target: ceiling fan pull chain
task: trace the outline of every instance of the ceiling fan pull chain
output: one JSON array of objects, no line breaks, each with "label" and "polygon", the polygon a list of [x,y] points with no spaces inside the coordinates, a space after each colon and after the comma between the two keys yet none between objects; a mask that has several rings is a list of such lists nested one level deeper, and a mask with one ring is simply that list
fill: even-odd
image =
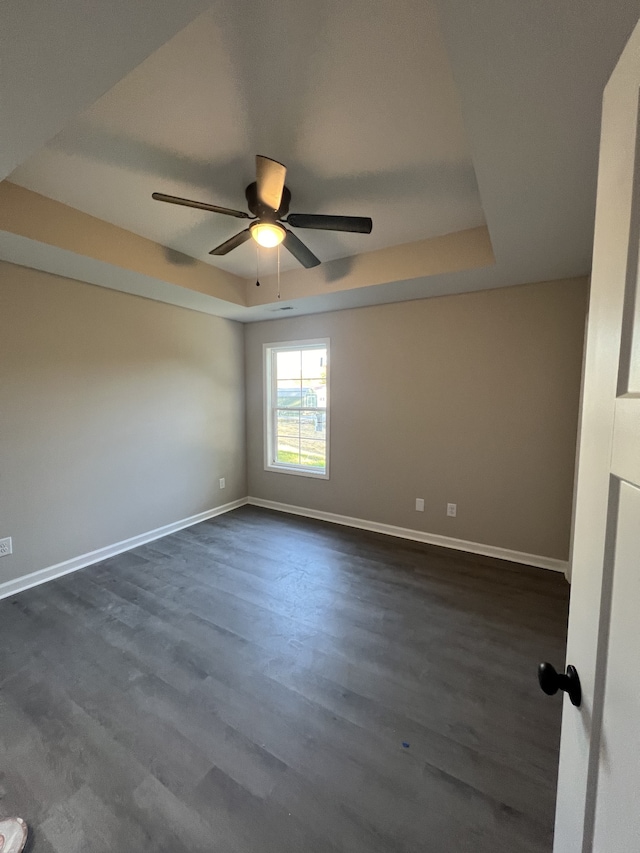
[{"label": "ceiling fan pull chain", "polygon": [[277,249],[277,298],[280,299],[280,244],[278,244]]},{"label": "ceiling fan pull chain", "polygon": [[259,275],[260,247],[259,244],[256,243],[256,286],[258,287],[260,286]]}]

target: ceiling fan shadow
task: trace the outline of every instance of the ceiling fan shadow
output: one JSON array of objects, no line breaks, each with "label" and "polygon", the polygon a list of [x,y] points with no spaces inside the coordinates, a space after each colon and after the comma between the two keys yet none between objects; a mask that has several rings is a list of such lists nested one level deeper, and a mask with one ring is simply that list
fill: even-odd
[{"label": "ceiling fan shadow", "polygon": [[219,161],[200,160],[164,147],[96,126],[87,120],[79,119],[50,142],[48,146],[74,156],[81,156],[99,163],[124,168],[129,172],[146,174],[155,177],[159,182],[168,181],[183,183],[197,187],[210,186],[220,196],[228,196],[231,201],[238,195],[238,173],[246,172],[247,183],[254,179],[251,169],[251,161],[240,155]]},{"label": "ceiling fan shadow", "polygon": [[163,247],[163,253],[167,262],[175,266],[187,267],[195,265],[197,261],[195,258],[168,247]]},{"label": "ceiling fan shadow", "polygon": [[[295,176],[295,185],[291,182],[295,198],[294,209],[302,207],[331,212],[331,207],[346,201],[350,203],[378,203],[380,199],[393,200],[402,200],[408,197],[419,197],[463,199],[479,196],[476,174],[472,164],[460,162],[434,162],[426,166],[406,167],[375,171],[355,171],[350,174],[324,175],[301,160],[291,158],[287,164],[290,176]],[[308,187],[313,187],[313,198],[307,198],[306,194]],[[359,215],[357,211],[348,210],[355,215]]]},{"label": "ceiling fan shadow", "polygon": [[319,268],[326,283],[335,283],[347,277],[351,272],[354,266],[355,258],[351,256],[326,262]]}]

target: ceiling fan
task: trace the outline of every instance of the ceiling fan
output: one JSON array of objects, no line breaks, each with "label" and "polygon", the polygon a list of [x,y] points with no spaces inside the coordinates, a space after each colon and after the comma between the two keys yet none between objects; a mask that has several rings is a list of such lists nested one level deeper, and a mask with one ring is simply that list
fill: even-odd
[{"label": "ceiling fan", "polygon": [[256,159],[256,181],[247,186],[245,193],[250,213],[156,192],[151,197],[156,200],[218,213],[242,219],[254,220],[250,226],[210,251],[210,255],[225,255],[252,237],[262,247],[273,247],[281,244],[307,269],[322,263],[313,253],[286,225],[301,228],[371,234],[373,219],[366,217],[342,216],[288,213],[292,193],[285,185],[286,166],[272,159],[257,154]]}]

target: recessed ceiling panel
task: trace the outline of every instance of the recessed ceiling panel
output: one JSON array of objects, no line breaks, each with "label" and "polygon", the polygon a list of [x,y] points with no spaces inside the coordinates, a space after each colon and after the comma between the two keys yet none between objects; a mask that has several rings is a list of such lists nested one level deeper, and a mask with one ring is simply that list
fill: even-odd
[{"label": "recessed ceiling panel", "polygon": [[[256,248],[252,240],[225,257],[213,258],[207,252],[245,226],[239,220],[152,201],[151,192],[158,191],[245,210],[244,189],[254,178],[256,152],[286,163],[293,212],[371,216],[375,224],[371,236],[300,230],[296,232],[323,261],[479,226],[484,219],[455,87],[433,5],[418,0],[373,5],[367,0],[301,3],[296,0],[256,0],[246,9],[233,0],[222,0],[164,45],[12,174],[9,180],[189,255],[248,278],[256,272]],[[266,272],[274,268],[275,255],[261,252]],[[282,269],[295,268],[297,263],[283,251]]]}]

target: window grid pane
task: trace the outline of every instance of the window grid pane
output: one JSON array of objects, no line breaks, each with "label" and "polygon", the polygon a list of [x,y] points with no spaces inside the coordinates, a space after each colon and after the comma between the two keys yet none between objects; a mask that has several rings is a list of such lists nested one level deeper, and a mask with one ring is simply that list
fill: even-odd
[{"label": "window grid pane", "polygon": [[310,380],[318,381],[326,376],[327,363],[326,352],[326,347],[306,350],[301,352],[301,377],[304,382]]},{"label": "window grid pane", "polygon": [[315,468],[324,468],[326,463],[326,443],[323,441],[313,441],[302,439],[300,441],[300,458],[301,464]]},{"label": "window grid pane", "polygon": [[327,466],[327,385],[328,351],[326,345],[296,349],[271,349],[271,384],[270,397],[272,431],[271,461],[280,465],[324,474]]},{"label": "window grid pane", "polygon": [[275,352],[276,358],[276,373],[279,379],[291,379],[300,380],[302,371],[301,362],[302,354],[300,350],[280,350]]}]

